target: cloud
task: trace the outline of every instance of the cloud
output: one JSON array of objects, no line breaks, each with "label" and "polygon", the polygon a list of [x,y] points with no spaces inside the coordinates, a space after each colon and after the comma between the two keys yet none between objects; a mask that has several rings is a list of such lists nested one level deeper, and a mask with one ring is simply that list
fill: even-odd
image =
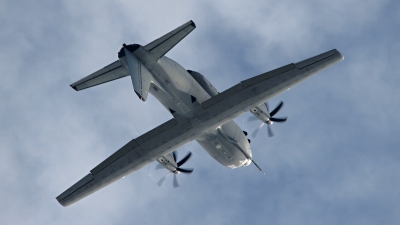
[{"label": "cloud", "polygon": [[[305,1],[301,3],[285,1],[253,1],[245,4],[241,1],[226,1],[193,3],[184,1],[162,2],[123,1],[111,2],[106,1],[18,2],[4,1],[0,3],[0,23],[3,27],[0,37],[0,58],[2,62],[0,84],[1,103],[0,112],[0,180],[0,217],[3,224],[123,224],[130,223],[205,224],[259,223],[280,224],[377,224],[395,224],[399,222],[397,188],[400,182],[398,174],[399,118],[397,62],[399,57],[397,7],[388,1],[381,2],[348,0],[336,2]],[[127,142],[171,118],[170,114],[151,96],[147,103],[139,102],[133,92],[130,80],[126,78],[79,92],[72,90],[69,84],[116,60],[121,43],[136,43],[145,44],[191,19],[195,21],[198,28],[166,55],[190,69],[201,72],[221,91],[245,79],[272,69],[336,48],[344,54],[345,60],[271,100],[272,106],[282,99],[286,103],[280,115],[290,117],[286,124],[273,124],[276,137],[266,140],[266,130],[260,131],[258,139],[252,141],[253,157],[267,173],[264,177],[254,166],[232,170],[222,167],[194,142],[179,149],[180,156],[191,150],[195,154],[187,165],[196,169],[191,176],[178,176],[182,187],[173,189],[169,178],[161,189],[155,184],[162,172],[149,177],[146,168],[132,174],[67,208],[60,207],[54,198]],[[243,124],[246,114],[235,120],[250,132],[257,124]]]}]

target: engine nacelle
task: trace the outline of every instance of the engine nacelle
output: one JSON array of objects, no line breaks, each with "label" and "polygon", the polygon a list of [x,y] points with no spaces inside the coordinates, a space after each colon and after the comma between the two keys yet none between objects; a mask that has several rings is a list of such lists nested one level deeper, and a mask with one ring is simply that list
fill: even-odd
[{"label": "engine nacelle", "polygon": [[270,121],[270,115],[267,108],[266,107],[264,103],[261,104],[253,107],[249,110],[252,114],[263,122],[267,122]]},{"label": "engine nacelle", "polygon": [[164,156],[161,156],[157,158],[157,161],[168,170],[172,172],[176,171],[177,166],[178,167],[176,162],[171,154],[171,153],[168,154]]},{"label": "engine nacelle", "polygon": [[[239,167],[248,166],[251,162],[252,153],[250,145],[246,137],[238,125],[232,121],[230,121],[219,128],[215,131],[206,134],[196,139],[199,144],[205,149],[210,156],[223,165],[229,168],[233,169]],[[235,144],[232,143],[232,140],[237,143]]]}]

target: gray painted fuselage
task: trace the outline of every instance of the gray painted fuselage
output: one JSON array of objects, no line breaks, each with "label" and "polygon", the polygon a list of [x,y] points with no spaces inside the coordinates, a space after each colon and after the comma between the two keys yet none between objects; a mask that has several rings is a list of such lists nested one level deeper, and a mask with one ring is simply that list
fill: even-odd
[{"label": "gray painted fuselage", "polygon": [[68,206],[152,162],[157,161],[171,172],[178,173],[178,163],[173,160],[172,152],[189,142],[195,140],[217,161],[228,168],[235,168],[249,165],[252,161],[261,170],[253,160],[250,145],[242,130],[236,124],[233,119],[248,111],[265,123],[272,122],[264,102],[336,63],[343,60],[343,56],[335,49],[304,60],[300,62],[290,64],[245,80],[220,93],[215,88],[204,76],[194,71],[187,71],[179,64],[164,55],[195,28],[194,22],[190,21],[148,44],[144,46],[136,44],[124,46],[118,53],[118,60],[72,84],[72,88],[78,91],[128,76],[131,77],[134,91],[141,101],[146,101],[149,92],[175,117],[138,137],[134,138],[91,170],[88,174],[59,195],[56,199],[62,206]]},{"label": "gray painted fuselage", "polygon": [[[199,103],[206,101],[218,93],[212,84],[203,76],[203,86],[199,84],[188,71],[183,68],[180,64],[165,56],[164,56],[155,63],[150,71],[153,77],[149,92],[170,112],[174,111],[183,117],[189,118],[193,117],[193,113],[194,107],[192,103],[192,96],[194,96]],[[199,134],[196,140],[207,152],[210,156],[223,165],[232,169],[249,165],[252,161],[247,157],[252,155],[250,145],[245,135],[238,125],[232,120],[218,127],[203,133]],[[239,146],[235,145],[226,138],[226,136],[235,140]],[[243,149],[247,154],[247,156],[242,153]],[[120,59],[123,63],[126,60],[122,58]],[[209,85],[208,87],[204,85]]]},{"label": "gray painted fuselage", "polygon": [[[259,105],[299,83],[342,60],[343,56],[336,50],[332,50],[294,64],[292,63],[287,65],[240,82],[232,87],[212,97],[196,92],[203,90],[190,77],[183,68],[177,70],[177,74],[172,75],[167,71],[175,71],[170,68],[180,66],[166,57],[148,67],[153,75],[158,77],[152,81],[152,92],[175,117],[150,131],[132,140],[94,168],[85,176],[57,197],[60,204],[64,206],[70,205],[125,176],[152,162],[157,161],[161,158],[168,160],[171,152],[191,141],[196,140],[219,162],[224,165],[232,168],[248,164],[244,158],[251,159],[251,156],[244,149],[250,149],[241,131],[232,120],[242,114]],[[97,72],[70,86],[77,90],[95,85],[104,82],[98,79]],[[100,74],[104,73],[111,74],[112,78],[124,76],[127,72],[119,66],[119,62],[115,62],[100,70]],[[223,156],[223,146],[233,154],[234,164]],[[171,165],[161,164],[172,172],[177,168],[173,162]],[[184,86],[180,83],[176,83],[181,77],[186,77],[185,82],[192,85]],[[204,101],[200,104],[197,100]],[[91,79],[97,79],[92,83]]]}]

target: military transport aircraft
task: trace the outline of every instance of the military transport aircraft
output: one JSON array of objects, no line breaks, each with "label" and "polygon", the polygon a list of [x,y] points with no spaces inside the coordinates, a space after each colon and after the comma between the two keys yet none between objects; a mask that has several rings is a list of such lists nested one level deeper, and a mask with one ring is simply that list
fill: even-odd
[{"label": "military transport aircraft", "polygon": [[[277,118],[273,117],[282,106],[282,102],[275,110],[269,112],[265,102],[273,97],[328,67],[344,59],[340,52],[335,49],[297,63],[293,63],[248,79],[220,93],[216,89],[203,75],[197,72],[185,69],[176,62],[164,55],[196,27],[193,21],[189,21],[158,39],[144,46],[138,44],[124,45],[118,53],[118,60],[90,75],[72,84],[72,88],[78,91],[127,76],[131,77],[134,91],[141,101],[146,101],[149,92],[161,102],[164,107],[172,114],[173,118],[141,136],[134,139],[129,142],[94,168],[84,177],[56,198],[62,206],[68,206],[89,195],[111,183],[139,169],[152,162],[157,161],[160,166],[169,170],[169,174],[174,174],[174,187],[178,186],[175,174],[184,173],[191,173],[194,169],[185,169],[180,167],[191,157],[191,152],[178,162],[175,150],[187,143],[196,140],[210,156],[223,165],[229,168],[235,168],[247,166],[252,163],[262,172],[261,168],[253,160],[249,141],[246,137],[248,133],[240,129],[233,119],[248,111],[264,123],[283,122],[287,118]],[[158,184],[162,183],[167,177],[163,177]]]}]

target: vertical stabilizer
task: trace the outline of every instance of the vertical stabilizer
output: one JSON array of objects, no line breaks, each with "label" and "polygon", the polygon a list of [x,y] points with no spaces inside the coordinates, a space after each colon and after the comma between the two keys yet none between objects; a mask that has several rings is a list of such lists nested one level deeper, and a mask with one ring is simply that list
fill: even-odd
[{"label": "vertical stabilizer", "polygon": [[151,74],[145,65],[136,58],[128,49],[124,48],[124,51],[126,56],[127,66],[129,70],[129,73],[131,77],[133,86],[135,92],[142,101],[146,101],[147,99],[148,93],[152,79],[152,75]]}]

